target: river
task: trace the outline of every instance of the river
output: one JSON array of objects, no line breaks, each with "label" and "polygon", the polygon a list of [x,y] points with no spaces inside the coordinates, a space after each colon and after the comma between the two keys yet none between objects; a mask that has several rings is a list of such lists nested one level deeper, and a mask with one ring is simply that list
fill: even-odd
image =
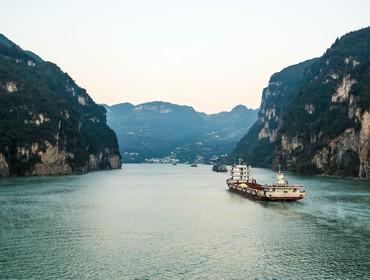
[{"label": "river", "polygon": [[[319,177],[299,177],[291,174],[285,175],[290,183],[304,184],[308,195],[304,200],[292,203],[268,202],[255,202],[228,191],[225,183],[226,173],[211,173],[211,166],[201,165],[194,169],[186,165],[133,164],[123,166],[122,170],[94,172],[78,176],[0,179],[0,279],[259,279],[370,279],[370,183],[353,180]],[[259,181],[269,183],[274,182],[274,173],[266,169],[254,169],[254,176]]]}]

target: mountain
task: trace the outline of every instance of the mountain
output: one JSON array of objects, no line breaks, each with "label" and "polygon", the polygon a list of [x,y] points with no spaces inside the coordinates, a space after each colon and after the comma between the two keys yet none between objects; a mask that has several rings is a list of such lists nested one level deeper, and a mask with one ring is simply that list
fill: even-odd
[{"label": "mountain", "polygon": [[124,161],[131,162],[143,162],[148,159],[169,157],[174,158],[182,162],[191,162],[197,160],[201,162],[208,162],[211,158],[219,157],[230,152],[234,146],[247,131],[251,124],[256,120],[257,114],[257,110],[249,109],[241,105],[235,107],[232,111],[209,115],[195,111],[192,107],[156,101],[137,105],[126,103],[118,104],[111,106],[106,105],[108,123],[115,131],[117,135]]},{"label": "mountain", "polygon": [[286,68],[279,72],[272,75],[270,79],[267,87],[263,89],[261,105],[258,114],[258,119],[235,147],[230,156],[234,163],[240,158],[247,159],[249,164],[254,166],[271,167],[272,162],[278,139],[278,132],[282,124],[282,116],[296,96],[302,83],[304,76],[304,70],[309,66],[315,63],[316,59],[312,59]]},{"label": "mountain", "polygon": [[[366,28],[346,34],[336,40],[323,56],[288,68],[276,74],[271,78],[272,82],[264,91],[258,120],[238,144],[232,154],[231,159],[241,157],[253,165],[262,166],[276,166],[280,164],[287,169],[300,173],[313,173],[357,177],[370,179],[369,155],[370,139],[370,28]],[[287,72],[289,69],[301,75],[288,76],[286,81],[278,80],[279,84],[274,84],[273,78]],[[288,92],[281,88],[295,82],[299,83]]]},{"label": "mountain", "polygon": [[115,133],[106,125],[106,111],[104,107],[96,104],[87,93],[85,89],[80,88],[67,73],[63,72],[57,65],[43,60],[32,52],[23,50],[3,35],[0,34],[0,176],[29,175],[49,175],[83,173],[91,170],[121,168],[121,158]]}]

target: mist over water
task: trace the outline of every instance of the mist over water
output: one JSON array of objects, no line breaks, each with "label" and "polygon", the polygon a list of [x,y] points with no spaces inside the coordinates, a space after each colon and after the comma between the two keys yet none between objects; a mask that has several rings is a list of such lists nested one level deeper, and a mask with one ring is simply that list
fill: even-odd
[{"label": "mist over water", "polygon": [[[143,165],[125,165],[122,170],[89,173],[81,176],[35,178],[13,178],[0,180],[0,279],[27,279],[31,278],[52,279],[241,279],[370,279],[370,182],[318,177],[301,177],[287,175],[288,182],[304,184],[309,194],[304,200],[294,203],[254,202],[226,190],[226,174],[210,172],[211,167],[200,165],[197,169],[184,165]],[[275,173],[265,169],[254,169],[254,175],[259,182],[272,183]]]}]

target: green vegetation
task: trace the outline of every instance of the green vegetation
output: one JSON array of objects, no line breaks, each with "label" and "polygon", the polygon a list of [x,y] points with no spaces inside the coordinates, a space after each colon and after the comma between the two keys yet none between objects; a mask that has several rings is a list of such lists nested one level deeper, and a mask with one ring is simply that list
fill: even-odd
[{"label": "green vegetation", "polygon": [[[258,141],[258,135],[266,121],[270,130],[279,129],[279,121],[286,113],[290,114],[289,107],[298,93],[298,91],[305,73],[306,68],[314,64],[318,60],[312,59],[286,68],[279,72],[272,75],[268,86],[263,91],[262,101],[259,113],[259,119],[250,129],[237,145],[229,158],[229,162],[236,162],[240,158],[244,159],[249,164],[262,167],[271,167],[272,165],[274,156],[277,149],[277,142],[270,142],[268,137]],[[270,109],[274,109],[279,119],[266,117],[265,112]]]},{"label": "green vegetation", "polygon": [[237,106],[230,112],[223,112],[216,114],[208,115],[195,111],[192,107],[173,104],[165,102],[148,102],[137,106],[127,103],[119,104],[107,107],[108,113],[108,124],[116,131],[121,149],[121,153],[125,162],[142,162],[146,159],[155,158],[161,158],[169,156],[175,158],[181,162],[192,162],[196,160],[208,162],[214,156],[229,154],[235,145],[257,118],[257,110],[249,109],[241,105]]},{"label": "green vegetation", "polygon": [[[348,128],[353,128],[358,136],[361,126],[360,117],[349,113],[358,109],[362,112],[370,109],[370,28],[365,28],[360,30],[346,34],[335,42],[325,53],[321,58],[313,60],[289,67],[271,77],[269,86],[263,92],[263,97],[259,115],[260,119],[249,131],[247,135],[240,141],[233,153],[232,158],[242,157],[252,164],[259,166],[271,166],[272,163],[281,164],[299,173],[306,174],[321,172],[345,176],[358,176],[359,166],[359,157],[356,150],[343,150],[338,154],[331,154],[322,170],[318,170],[312,160],[316,153],[326,147],[332,153],[337,153],[328,147],[331,141],[340,135]],[[348,97],[338,102],[332,102],[332,97],[342,84],[344,79],[355,81],[349,93],[352,99]],[[258,133],[267,125],[270,132],[277,128],[277,138],[271,144],[266,137],[258,141]],[[281,139],[282,135],[286,136],[289,143],[298,138],[301,144],[300,148],[283,150]],[[268,117],[266,112],[274,108],[277,117]]]},{"label": "green vegetation", "polygon": [[[1,35],[0,40],[0,152],[5,156],[10,168],[10,173],[14,175],[22,175],[36,163],[41,161],[37,153],[21,155],[18,150],[23,147],[30,150],[32,145],[36,143],[44,152],[46,148],[45,140],[53,145],[58,144],[58,148],[74,155],[68,159],[73,171],[85,170],[90,154],[104,153],[107,148],[111,154],[118,153],[118,146],[115,134],[106,124],[105,108],[94,103],[85,90],[76,85],[73,80],[53,63],[43,61],[34,54],[24,51]],[[16,88],[11,93],[7,88],[7,83],[13,83]],[[84,100],[84,104],[79,104],[79,98]]]}]

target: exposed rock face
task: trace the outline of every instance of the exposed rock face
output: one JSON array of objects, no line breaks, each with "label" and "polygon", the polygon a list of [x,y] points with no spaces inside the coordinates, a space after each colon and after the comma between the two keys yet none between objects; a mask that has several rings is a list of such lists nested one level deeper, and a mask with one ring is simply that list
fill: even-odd
[{"label": "exposed rock face", "polygon": [[27,63],[27,65],[31,67],[35,67],[36,65],[37,64],[33,61],[31,60],[28,60]]},{"label": "exposed rock face", "polygon": [[328,146],[325,147],[320,150],[316,151],[313,157],[312,162],[318,170],[322,173],[328,173],[327,170],[334,170],[347,169],[351,167],[356,161],[353,157],[358,151],[358,139],[359,141],[358,135],[353,128],[347,129],[341,134],[329,142]]},{"label": "exposed rock face", "polygon": [[[255,125],[255,130],[250,130],[245,137],[245,143],[240,143],[236,154],[244,158],[247,162],[258,166],[281,165],[293,171],[300,173],[314,173],[357,177],[370,179],[369,151],[370,147],[370,59],[370,27],[347,34],[339,39],[327,50],[323,56],[309,65],[306,65],[300,80],[294,83],[296,86],[284,96],[269,84],[269,88],[264,90],[260,111],[260,120]],[[288,82],[292,83],[293,77],[288,77],[286,81],[281,81],[280,88]],[[275,140],[268,143],[264,139],[273,140],[269,137],[273,131]],[[272,157],[263,156],[265,149]],[[275,124],[271,123],[271,119],[276,119]],[[272,115],[272,108],[276,109]],[[246,148],[251,146],[255,148]]]},{"label": "exposed rock face", "polygon": [[312,104],[306,104],[305,107],[306,112],[309,114],[313,114],[315,111],[315,106]]},{"label": "exposed rock face", "polygon": [[[274,142],[276,141],[277,133],[277,129],[276,125],[278,122],[278,115],[277,117],[275,108],[268,108],[268,106],[266,106],[265,110],[263,110],[264,113],[260,115],[261,120],[264,122],[264,126],[260,131],[258,135],[258,139],[261,140],[265,138],[268,138],[270,142]],[[270,127],[271,125],[272,123],[272,127]]]},{"label": "exposed rock face", "polygon": [[16,83],[13,81],[8,81],[10,82],[6,82],[5,85],[5,89],[8,93],[12,93],[17,91],[18,89]]},{"label": "exposed rock face", "polygon": [[87,102],[85,97],[83,96],[78,96],[78,100],[79,104],[82,104],[80,105],[85,106]]},{"label": "exposed rock face", "polygon": [[2,39],[0,45],[0,176],[44,175],[57,175],[81,173],[91,170],[121,168],[121,162],[116,135],[106,124],[106,110],[101,106],[95,104],[86,91],[78,86],[71,78],[54,64],[44,61],[35,54],[23,50],[8,39],[0,35]]},{"label": "exposed rock face", "polygon": [[358,143],[359,149],[358,151],[360,164],[359,171],[359,177],[364,178],[370,178],[369,159],[370,137],[370,116],[368,111],[365,111],[362,116],[361,121],[361,128],[359,138],[359,145]]},{"label": "exposed rock face", "polygon": [[337,89],[336,93],[332,96],[332,101],[333,103],[338,102],[344,102],[348,100],[350,89],[351,91],[351,87],[357,82],[355,80],[351,79],[349,75],[344,77],[342,82]]},{"label": "exposed rock face", "polygon": [[[370,179],[369,160],[370,136],[369,105],[367,93],[367,87],[370,83],[369,74],[370,57],[365,54],[370,52],[370,27],[344,36],[333,45],[316,64],[307,69],[299,94],[290,107],[290,114],[283,117],[283,124],[280,131],[281,145],[277,145],[277,152],[275,158],[275,163],[282,162],[286,167],[301,173],[310,172],[358,177]],[[290,141],[296,137],[302,138],[302,148],[297,150],[292,147],[285,152],[283,137],[287,137]],[[312,104],[314,110],[309,110],[307,103]],[[304,110],[302,110],[302,103],[306,103]],[[334,78],[327,83],[328,77]]]},{"label": "exposed rock face", "polygon": [[90,154],[89,159],[88,168],[89,170],[108,169],[117,169],[121,168],[122,162],[121,164],[121,159],[119,155],[112,153],[108,151],[104,156],[103,153],[99,153],[98,155]]},{"label": "exposed rock face", "polygon": [[317,152],[316,153],[313,158],[312,161],[315,165],[317,169],[323,171],[326,166],[327,168],[328,162],[329,151],[326,149],[328,148],[322,148],[324,149]]},{"label": "exposed rock face", "polygon": [[290,139],[287,136],[283,135],[281,137],[281,149],[284,151],[295,151],[298,149],[303,149],[303,143],[301,139],[300,140],[298,136],[296,136]]},{"label": "exposed rock face", "polygon": [[353,67],[355,67],[361,63],[354,58],[352,57],[346,57],[344,61],[346,65],[347,64],[348,64],[352,63]]},{"label": "exposed rock face", "polygon": [[[259,119],[255,124],[238,144],[231,155],[231,159],[236,162],[238,158],[244,158],[250,164],[257,166],[271,166],[274,155],[274,150],[277,144],[282,141],[283,145],[288,146],[284,149],[287,151],[288,147],[295,147],[299,145],[298,138],[288,142],[288,138],[285,137],[280,139],[279,131],[283,123],[283,115],[287,112],[289,105],[294,99],[302,80],[306,68],[314,63],[317,59],[312,59],[299,64],[288,67],[279,72],[274,74],[270,79],[268,86],[263,90],[260,108],[258,115]],[[313,104],[306,105],[306,110],[312,113],[316,110]]]},{"label": "exposed rock face", "polygon": [[97,170],[98,168],[98,163],[101,161],[102,155],[100,152],[98,155],[90,154],[89,157],[89,161],[88,166],[90,170]]},{"label": "exposed rock face", "polygon": [[110,167],[112,169],[117,169],[121,167],[121,161],[119,155],[115,154],[112,154],[108,155],[109,168]]},{"label": "exposed rock face", "polygon": [[3,154],[0,153],[0,177],[4,177],[9,175],[9,167],[7,162]]},{"label": "exposed rock face", "polygon": [[72,170],[71,166],[67,163],[68,155],[64,150],[60,150],[57,146],[52,146],[50,143],[46,142],[46,147],[47,147],[45,152],[40,151],[39,154],[41,159],[41,163],[36,163],[32,169],[25,174],[28,175],[36,175],[40,176],[53,175],[60,175],[71,174]]}]

